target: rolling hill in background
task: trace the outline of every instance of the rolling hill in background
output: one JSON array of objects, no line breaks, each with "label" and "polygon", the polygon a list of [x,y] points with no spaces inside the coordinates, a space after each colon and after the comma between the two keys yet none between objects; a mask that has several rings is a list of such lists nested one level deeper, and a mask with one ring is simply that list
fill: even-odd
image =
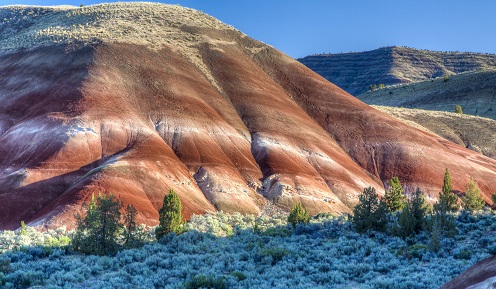
[{"label": "rolling hill in background", "polygon": [[496,120],[463,114],[448,112],[430,111],[426,110],[401,108],[382,106],[374,106],[375,108],[392,116],[403,120],[407,123],[413,126],[426,131],[434,133],[448,140],[470,149],[481,153],[496,160],[496,144],[495,140],[496,134]]},{"label": "rolling hill in background", "polygon": [[428,110],[447,111],[453,112],[456,105],[461,105],[464,114],[475,115],[496,120],[496,70],[487,70],[478,72],[469,72],[451,76],[445,81],[444,77],[403,85],[398,85],[366,92],[357,96],[361,100],[369,104],[410,108],[416,108]]},{"label": "rolling hill in background", "polygon": [[270,202],[285,210],[300,201],[313,214],[319,212],[348,213],[364,187],[371,186],[381,190],[385,182],[395,175],[410,188],[421,187],[428,195],[429,201],[435,200],[442,184],[445,168],[450,168],[455,191],[461,192],[471,176],[475,178],[488,203],[496,187],[496,161],[432,134],[412,127],[367,105],[318,75],[297,61],[201,12],[174,5],[142,3],[119,3],[79,7],[39,7],[11,6],[0,9],[0,122],[0,229],[15,229],[23,219],[29,225],[74,226],[74,216],[95,193],[113,193],[125,204],[133,204],[139,211],[139,222],[156,226],[163,197],[169,189],[174,189],[182,200],[184,216],[217,211],[262,214]]},{"label": "rolling hill in background", "polygon": [[457,74],[470,71],[478,71],[496,68],[496,55],[490,54],[463,52],[440,52],[403,47],[391,46],[370,51],[334,54],[321,54],[308,56],[297,60],[305,65],[336,85],[353,95],[358,95],[366,92],[370,89],[370,85],[385,85],[404,84],[426,80],[447,75]]}]

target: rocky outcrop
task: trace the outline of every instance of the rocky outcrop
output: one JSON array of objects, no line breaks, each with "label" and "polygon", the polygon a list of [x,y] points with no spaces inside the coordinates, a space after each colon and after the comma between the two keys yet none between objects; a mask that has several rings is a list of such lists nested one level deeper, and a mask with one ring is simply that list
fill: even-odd
[{"label": "rocky outcrop", "polygon": [[370,51],[349,53],[313,55],[298,59],[305,65],[353,95],[361,94],[369,90],[370,85],[377,85],[381,84],[388,85],[411,83],[447,75],[458,74],[463,72],[493,69],[496,65],[496,55],[490,54],[455,52],[440,52],[403,47],[391,46]]},{"label": "rocky outcrop", "polygon": [[441,185],[445,168],[451,168],[454,189],[461,190],[471,176],[476,179],[487,200],[496,187],[496,161],[449,142],[437,136],[411,127],[370,107],[319,76],[295,60],[200,12],[176,6],[141,3],[119,3],[76,8],[9,7],[0,9],[0,15],[7,20],[2,25],[0,61],[0,133],[0,229],[16,228],[22,219],[28,224],[55,227],[62,225],[73,226],[74,214],[82,209],[93,193],[113,193],[125,204],[134,204],[139,212],[139,221],[153,226],[158,223],[158,212],[165,194],[172,187],[182,200],[184,216],[220,210],[258,215],[268,199],[286,211],[296,202],[301,202],[314,214],[318,212],[348,213],[364,187],[371,186],[381,190],[383,182],[396,175],[408,186],[423,188],[433,201]]}]

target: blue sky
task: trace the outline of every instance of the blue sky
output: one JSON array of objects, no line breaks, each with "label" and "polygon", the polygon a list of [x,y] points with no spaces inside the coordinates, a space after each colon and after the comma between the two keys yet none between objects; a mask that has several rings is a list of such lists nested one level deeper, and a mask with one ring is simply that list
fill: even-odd
[{"label": "blue sky", "polygon": [[[242,1],[238,0],[175,0],[171,1],[154,1],[163,3],[178,4],[203,11],[235,27],[250,36],[269,44],[295,58],[317,53],[332,53],[371,50],[382,46],[399,45],[425,49],[445,51],[466,51],[496,53],[496,39],[494,35],[496,27],[496,1],[488,0],[450,0],[383,0],[370,1],[360,0],[321,0],[281,1],[259,0]],[[21,0],[0,0],[0,5],[18,4],[39,5],[83,4],[87,5],[115,1],[71,0],[49,0],[43,1]]]}]

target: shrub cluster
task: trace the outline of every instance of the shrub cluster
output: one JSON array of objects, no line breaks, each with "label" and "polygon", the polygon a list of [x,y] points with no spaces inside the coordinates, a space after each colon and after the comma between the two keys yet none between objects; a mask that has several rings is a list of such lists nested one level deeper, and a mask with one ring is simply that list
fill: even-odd
[{"label": "shrub cluster", "polygon": [[[47,288],[69,288],[80,287],[103,288],[326,288],[344,288],[348,286],[355,288],[437,288],[476,262],[496,252],[496,216],[491,210],[472,213],[464,211],[457,214],[455,222],[458,231],[452,239],[440,235],[438,252],[431,250],[429,233],[423,232],[407,240],[384,233],[376,233],[372,236],[358,233],[346,217],[334,217],[324,214],[311,218],[309,223],[293,227],[287,220],[287,214],[271,218],[219,213],[203,216],[194,216],[182,235],[169,234],[158,242],[148,242],[141,248],[120,250],[115,256],[101,256],[80,254],[69,249],[55,248],[48,252],[39,245],[41,238],[20,248],[6,251],[0,256],[0,280],[2,288],[26,288],[40,286]],[[0,233],[1,241],[50,234],[37,232],[26,226],[26,235],[22,236],[19,232],[4,231]],[[58,233],[51,231],[52,238],[60,238]],[[285,233],[272,235],[271,231]],[[257,232],[254,228],[256,223],[259,227]]]},{"label": "shrub cluster", "polygon": [[[90,202],[85,218],[78,216],[78,230],[66,233],[64,229],[42,233],[24,225],[16,232],[0,231],[0,287],[5,288],[26,288],[37,286],[52,288],[90,287],[95,288],[340,288],[351,286],[355,288],[436,288],[476,262],[496,253],[496,216],[494,211],[466,210],[456,213],[452,213],[451,180],[446,169],[442,198],[431,210],[426,206],[421,191],[417,191],[407,199],[395,193],[390,193],[388,202],[379,199],[373,188],[366,188],[360,196],[351,221],[346,216],[334,217],[329,214],[319,214],[311,218],[301,204],[295,204],[290,215],[279,215],[272,217],[258,217],[219,213],[202,216],[193,216],[187,225],[182,222],[180,200],[172,190],[166,195],[160,214],[160,226],[141,233],[140,245],[126,245],[134,239],[139,226],[135,222],[137,211],[128,205],[121,223],[121,204],[111,196],[100,196]],[[399,180],[390,180],[391,192],[398,192]],[[467,191],[479,192],[472,179],[467,186]],[[159,243],[151,238],[155,236],[159,237]],[[396,201],[404,199],[400,207]],[[464,201],[465,208],[472,202]]]}]

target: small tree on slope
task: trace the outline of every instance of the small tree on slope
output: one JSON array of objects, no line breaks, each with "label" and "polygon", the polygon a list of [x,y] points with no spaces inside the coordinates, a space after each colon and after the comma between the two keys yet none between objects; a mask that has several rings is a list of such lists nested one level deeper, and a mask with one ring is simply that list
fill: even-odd
[{"label": "small tree on slope", "polygon": [[160,240],[163,236],[172,232],[178,234],[183,231],[182,212],[182,205],[180,200],[176,193],[171,189],[170,189],[168,194],[164,198],[163,205],[159,212],[159,225],[156,230],[156,234],[157,240]]},{"label": "small tree on slope", "polygon": [[390,211],[394,213],[395,212],[400,210],[404,207],[405,203],[405,198],[403,195],[403,190],[400,183],[399,178],[395,176],[389,181],[390,189],[385,191],[385,197],[384,195],[385,202]]},{"label": "small tree on slope", "polygon": [[454,212],[458,211],[459,207],[458,202],[458,198],[453,192],[451,182],[451,178],[450,173],[448,168],[446,168],[443,183],[442,191],[439,195],[439,203],[437,204],[442,204],[446,206],[446,209],[450,212]]},{"label": "small tree on slope", "polygon": [[462,205],[464,209],[472,211],[473,210],[479,210],[483,208],[485,204],[485,203],[482,196],[481,197],[480,191],[473,178],[471,178],[469,182],[467,184],[465,188],[466,189],[465,194],[462,198]]},{"label": "small tree on slope", "polygon": [[307,209],[302,206],[301,202],[298,202],[293,206],[287,221],[293,225],[293,227],[296,227],[296,224],[301,223],[308,223],[310,219],[309,213]]}]

